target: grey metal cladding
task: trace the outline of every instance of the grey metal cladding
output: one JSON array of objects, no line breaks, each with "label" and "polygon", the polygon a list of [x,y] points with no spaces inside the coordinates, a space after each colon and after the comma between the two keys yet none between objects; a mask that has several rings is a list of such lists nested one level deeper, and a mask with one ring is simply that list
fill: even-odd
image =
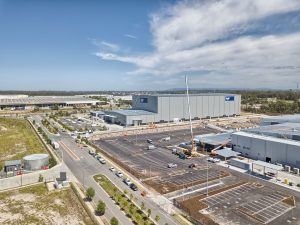
[{"label": "grey metal cladding", "polygon": [[[189,118],[187,99],[186,95],[138,95],[133,97],[133,110],[143,110],[155,113],[154,115],[142,115],[138,117],[134,117],[134,120],[142,119],[142,123],[166,121],[173,121],[175,118],[188,120]],[[191,113],[192,119],[198,118],[217,117],[237,115],[240,115],[241,95],[224,94],[220,94],[208,93],[207,95],[203,94],[195,95],[190,95],[190,99]],[[128,125],[132,125],[132,118],[128,118],[131,116],[116,115],[119,121]]]},{"label": "grey metal cladding", "polygon": [[[135,109],[144,110],[157,113],[158,108],[157,107],[157,96],[141,95],[135,95],[137,96],[133,96],[133,101],[132,101],[134,110]],[[147,102],[142,102],[141,100],[143,99],[147,99]]]}]

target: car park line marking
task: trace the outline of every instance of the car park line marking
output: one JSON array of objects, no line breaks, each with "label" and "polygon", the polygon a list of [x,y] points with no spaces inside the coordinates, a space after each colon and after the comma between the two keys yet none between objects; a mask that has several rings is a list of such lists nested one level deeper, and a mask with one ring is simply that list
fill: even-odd
[{"label": "car park line marking", "polygon": [[207,187],[205,187],[198,189],[187,192],[174,196],[168,199],[172,200],[176,198],[183,197],[183,196],[198,192],[203,191],[201,190],[206,190],[207,188],[210,189],[210,188],[218,186],[224,184],[222,182],[218,183],[211,185]]},{"label": "car park line marking", "polygon": [[72,159],[76,161],[80,160],[80,159],[67,145],[63,142],[61,141],[59,142],[65,151],[69,154]]}]

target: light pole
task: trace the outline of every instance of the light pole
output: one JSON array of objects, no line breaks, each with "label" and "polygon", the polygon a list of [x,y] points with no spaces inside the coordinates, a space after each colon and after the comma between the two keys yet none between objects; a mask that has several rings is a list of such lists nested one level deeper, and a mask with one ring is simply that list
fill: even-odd
[{"label": "light pole", "polygon": [[206,194],[208,197],[208,169],[209,165],[208,158],[208,151],[206,148],[207,162],[207,172],[206,176],[207,180],[206,185]]}]

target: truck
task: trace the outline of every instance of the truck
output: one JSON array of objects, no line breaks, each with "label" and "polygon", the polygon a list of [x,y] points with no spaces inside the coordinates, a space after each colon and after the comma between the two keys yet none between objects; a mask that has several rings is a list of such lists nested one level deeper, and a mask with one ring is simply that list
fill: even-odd
[{"label": "truck", "polygon": [[55,150],[59,149],[59,144],[57,142],[53,141],[51,141],[51,145]]}]

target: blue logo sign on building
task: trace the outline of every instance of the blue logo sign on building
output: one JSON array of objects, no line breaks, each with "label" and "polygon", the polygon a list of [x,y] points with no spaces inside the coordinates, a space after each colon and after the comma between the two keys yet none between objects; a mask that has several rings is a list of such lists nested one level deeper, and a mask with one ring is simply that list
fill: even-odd
[{"label": "blue logo sign on building", "polygon": [[234,96],[226,96],[225,99],[225,101],[234,101]]},{"label": "blue logo sign on building", "polygon": [[148,98],[140,98],[140,103],[148,103]]}]

